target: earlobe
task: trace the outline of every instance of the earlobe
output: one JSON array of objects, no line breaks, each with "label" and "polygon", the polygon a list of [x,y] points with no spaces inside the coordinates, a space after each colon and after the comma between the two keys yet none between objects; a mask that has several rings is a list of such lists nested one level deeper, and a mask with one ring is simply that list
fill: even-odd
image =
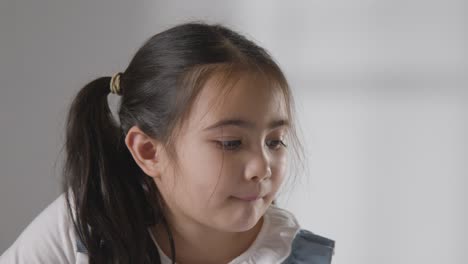
[{"label": "earlobe", "polygon": [[132,126],[134,127],[130,128],[125,138],[125,143],[127,147],[131,153],[135,161],[138,165],[148,176],[153,177],[159,177],[160,173],[159,155],[160,149],[161,144],[144,133],[141,129],[136,126]]}]

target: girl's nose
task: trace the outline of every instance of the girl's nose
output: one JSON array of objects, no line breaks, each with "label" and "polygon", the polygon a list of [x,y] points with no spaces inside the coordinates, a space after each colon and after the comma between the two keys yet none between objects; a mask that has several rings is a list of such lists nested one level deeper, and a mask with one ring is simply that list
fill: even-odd
[{"label": "girl's nose", "polygon": [[267,178],[271,177],[272,173],[268,156],[266,154],[264,151],[260,151],[260,153],[258,152],[254,154],[256,155],[252,155],[248,162],[245,174],[247,180],[257,181],[259,182]]}]

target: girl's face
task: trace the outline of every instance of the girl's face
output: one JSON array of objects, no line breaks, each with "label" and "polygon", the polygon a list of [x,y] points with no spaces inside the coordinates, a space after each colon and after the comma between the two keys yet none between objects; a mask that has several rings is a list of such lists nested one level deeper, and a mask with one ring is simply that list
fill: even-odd
[{"label": "girl's face", "polygon": [[288,118],[284,96],[278,89],[253,85],[245,78],[240,80],[227,95],[220,95],[221,89],[216,84],[216,80],[213,78],[206,83],[192,107],[190,114],[176,141],[179,169],[168,166],[155,181],[170,210],[170,214],[177,219],[188,219],[202,225],[222,231],[237,232],[245,231],[255,226],[273,200],[285,176],[287,152],[283,143],[287,144],[285,137],[288,129]]}]

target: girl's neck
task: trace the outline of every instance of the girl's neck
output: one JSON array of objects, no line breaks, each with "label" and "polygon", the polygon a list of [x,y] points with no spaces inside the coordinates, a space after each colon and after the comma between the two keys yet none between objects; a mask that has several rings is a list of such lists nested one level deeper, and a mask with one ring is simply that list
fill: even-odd
[{"label": "girl's neck", "polygon": [[[185,264],[202,263],[206,264],[215,263],[227,263],[239,256],[249,248],[255,240],[263,225],[264,217],[262,217],[253,228],[244,232],[222,232],[202,226],[196,223],[180,225],[172,223],[171,230],[175,247],[177,264]],[[171,250],[169,239],[166,231],[164,225],[158,225],[151,228],[158,245],[165,255],[171,258]]]}]

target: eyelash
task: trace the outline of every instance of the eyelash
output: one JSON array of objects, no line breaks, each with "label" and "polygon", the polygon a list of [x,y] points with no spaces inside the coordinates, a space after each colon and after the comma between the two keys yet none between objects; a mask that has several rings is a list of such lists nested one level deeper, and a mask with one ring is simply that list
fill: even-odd
[{"label": "eyelash", "polygon": [[[216,143],[221,149],[229,151],[233,151],[237,150],[240,146],[242,142],[239,140],[233,140],[229,141],[216,141]],[[277,142],[278,145],[277,145],[271,149],[275,150],[279,150],[279,149],[281,146],[286,148],[288,146],[281,140],[270,140],[270,142]],[[233,145],[233,144],[238,144],[234,146]]]}]

